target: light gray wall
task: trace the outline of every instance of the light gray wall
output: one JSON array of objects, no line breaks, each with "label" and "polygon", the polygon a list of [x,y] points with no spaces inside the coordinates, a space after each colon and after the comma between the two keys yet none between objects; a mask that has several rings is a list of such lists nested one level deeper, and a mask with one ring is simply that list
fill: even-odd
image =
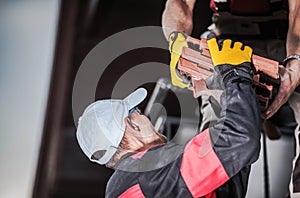
[{"label": "light gray wall", "polygon": [[47,101],[51,71],[52,67],[55,41],[60,2],[59,0],[1,0],[0,3],[0,178],[0,197],[5,198],[24,198],[31,197],[33,188],[41,139]]},{"label": "light gray wall", "polygon": [[[288,188],[290,180],[292,168],[292,160],[294,156],[294,136],[283,135],[279,140],[271,140],[267,139],[267,151],[269,179],[269,190],[271,198],[284,198],[288,192]],[[246,198],[264,198],[265,192],[264,164],[263,161],[263,142],[261,139],[261,149],[260,156],[257,162],[254,163],[251,170],[249,181],[248,190]]]}]

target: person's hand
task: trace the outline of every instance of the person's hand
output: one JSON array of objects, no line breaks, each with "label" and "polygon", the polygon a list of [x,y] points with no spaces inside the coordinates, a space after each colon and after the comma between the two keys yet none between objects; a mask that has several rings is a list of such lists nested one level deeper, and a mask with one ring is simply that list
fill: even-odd
[{"label": "person's hand", "polygon": [[273,101],[266,111],[264,115],[265,118],[268,119],[274,115],[282,105],[286,103],[291,95],[299,84],[300,82],[300,62],[297,60],[293,60],[289,62],[288,61],[287,68],[285,68],[282,66],[279,67],[279,71],[281,78],[281,83],[278,92]]},{"label": "person's hand", "polygon": [[169,38],[169,50],[171,54],[170,68],[171,80],[173,85],[182,88],[187,88],[188,86],[188,82],[185,76],[181,75],[178,69],[177,70],[177,65],[182,52],[183,47],[187,47],[188,45],[186,41],[186,37],[183,33],[179,32],[172,32]]},{"label": "person's hand", "polygon": [[248,46],[244,46],[243,48],[243,43],[239,42],[232,42],[234,41],[228,39],[224,40],[222,46],[219,45],[215,36],[212,32],[211,34],[208,35],[208,39],[207,41],[211,56],[214,66],[217,66],[227,64],[234,66],[237,66],[242,64],[243,63],[251,63],[252,51],[254,50]]},{"label": "person's hand", "polygon": [[214,67],[215,65],[215,70],[214,74],[210,77],[206,79],[206,84],[209,89],[222,89],[226,86],[228,82],[237,81],[247,81],[252,83],[252,79],[253,75],[251,60],[253,50],[249,46],[245,46],[240,42],[234,42],[228,39],[224,40],[221,44],[218,43],[215,35],[212,33],[208,35],[208,39],[207,41],[211,56]]}]

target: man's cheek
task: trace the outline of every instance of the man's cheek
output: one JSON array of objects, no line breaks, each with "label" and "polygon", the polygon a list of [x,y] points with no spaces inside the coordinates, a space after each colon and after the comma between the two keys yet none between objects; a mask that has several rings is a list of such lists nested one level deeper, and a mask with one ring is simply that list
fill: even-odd
[{"label": "man's cheek", "polygon": [[146,125],[151,124],[150,120],[145,116],[144,115],[140,115],[138,116],[133,118],[134,122],[138,124],[139,126],[142,125]]}]

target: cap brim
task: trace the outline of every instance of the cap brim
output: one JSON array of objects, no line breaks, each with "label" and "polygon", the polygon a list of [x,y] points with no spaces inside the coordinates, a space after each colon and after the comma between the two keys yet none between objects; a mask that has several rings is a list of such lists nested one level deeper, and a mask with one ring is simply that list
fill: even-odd
[{"label": "cap brim", "polygon": [[139,104],[146,98],[147,94],[147,90],[144,88],[140,88],[138,89],[132,93],[123,100],[127,105],[128,109],[131,109]]}]

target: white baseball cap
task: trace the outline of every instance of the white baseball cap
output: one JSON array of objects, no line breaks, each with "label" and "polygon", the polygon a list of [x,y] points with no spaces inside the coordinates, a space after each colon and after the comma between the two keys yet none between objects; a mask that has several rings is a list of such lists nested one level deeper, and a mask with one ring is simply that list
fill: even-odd
[{"label": "white baseball cap", "polygon": [[[124,134],[126,126],[124,120],[129,114],[129,110],[133,108],[139,104],[145,99],[147,95],[147,91],[143,88],[139,88],[124,99],[122,100],[111,99],[107,100],[100,100],[95,102],[91,104],[87,107],[82,115],[79,120],[76,136],[79,144],[81,148],[87,157],[92,161],[96,162],[100,164],[106,164],[114,154],[115,154]],[[99,159],[92,159],[92,155],[98,151],[104,151],[104,155]]]}]

